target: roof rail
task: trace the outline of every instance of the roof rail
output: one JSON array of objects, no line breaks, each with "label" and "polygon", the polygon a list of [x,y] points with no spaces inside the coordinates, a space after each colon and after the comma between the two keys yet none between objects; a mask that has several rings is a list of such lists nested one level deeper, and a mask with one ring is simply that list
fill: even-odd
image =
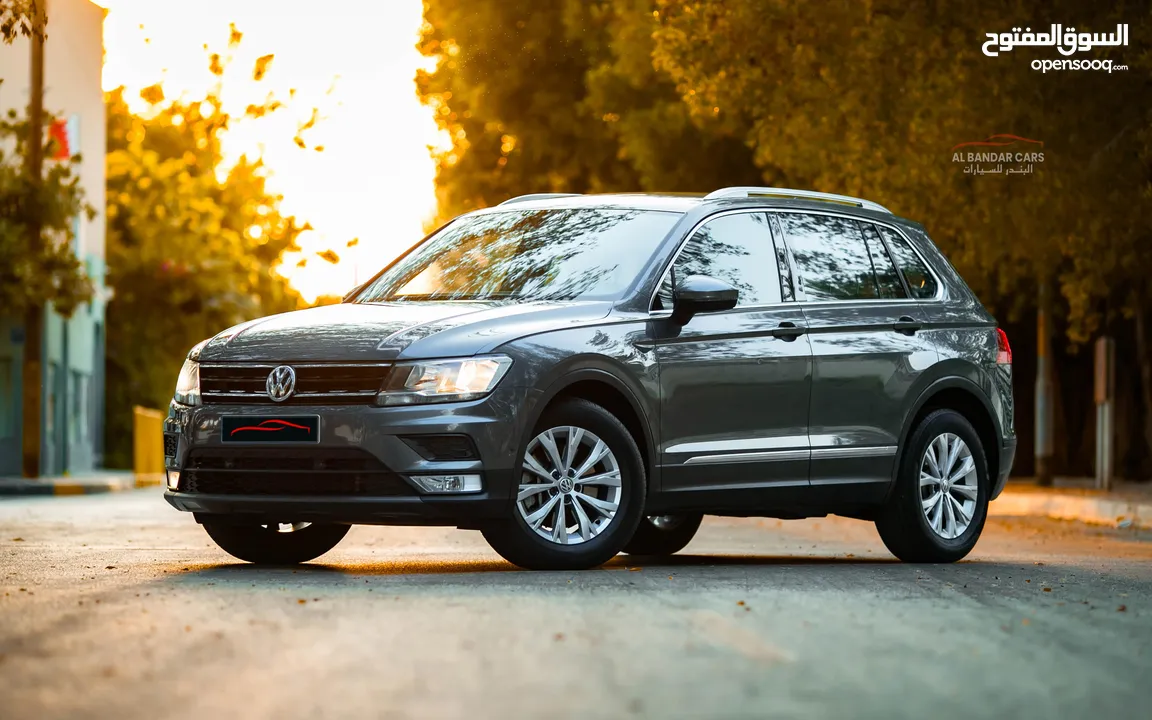
[{"label": "roof rail", "polygon": [[505,205],[529,201],[568,197],[575,197],[581,195],[578,193],[534,193],[513,197],[498,204]]},{"label": "roof rail", "polygon": [[890,210],[874,202],[854,197],[842,195],[812,191],[769,187],[754,187],[743,186],[739,187],[730,187],[717,190],[705,196],[705,200],[742,197],[769,197],[807,199],[850,205],[874,211],[892,214]]}]

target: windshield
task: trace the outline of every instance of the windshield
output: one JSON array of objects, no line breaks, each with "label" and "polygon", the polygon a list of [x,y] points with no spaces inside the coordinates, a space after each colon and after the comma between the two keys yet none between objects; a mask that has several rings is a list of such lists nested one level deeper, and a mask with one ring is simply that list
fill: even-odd
[{"label": "windshield", "polygon": [[572,208],[496,212],[459,219],[412,250],[362,291],[355,302],[470,300],[618,300],[680,216],[676,213],[616,208]]}]

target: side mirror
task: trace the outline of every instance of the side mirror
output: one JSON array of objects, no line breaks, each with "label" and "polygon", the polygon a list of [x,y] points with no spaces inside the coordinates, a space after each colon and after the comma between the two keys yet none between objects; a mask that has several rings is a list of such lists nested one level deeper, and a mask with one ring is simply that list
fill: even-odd
[{"label": "side mirror", "polygon": [[686,325],[695,314],[728,310],[736,307],[739,297],[739,291],[728,283],[718,279],[701,275],[692,275],[679,282],[673,292],[673,309],[671,317],[672,321],[680,325]]}]

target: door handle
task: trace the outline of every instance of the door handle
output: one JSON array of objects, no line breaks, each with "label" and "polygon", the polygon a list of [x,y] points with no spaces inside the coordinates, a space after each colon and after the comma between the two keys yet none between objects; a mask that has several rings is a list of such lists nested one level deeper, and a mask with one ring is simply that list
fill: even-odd
[{"label": "door handle", "polygon": [[897,321],[893,323],[893,328],[896,332],[910,336],[914,335],[917,330],[921,329],[923,323],[909,316],[901,316]]},{"label": "door handle", "polygon": [[794,341],[797,337],[806,333],[808,328],[786,321],[781,323],[771,331],[772,336],[779,338],[785,341]]}]

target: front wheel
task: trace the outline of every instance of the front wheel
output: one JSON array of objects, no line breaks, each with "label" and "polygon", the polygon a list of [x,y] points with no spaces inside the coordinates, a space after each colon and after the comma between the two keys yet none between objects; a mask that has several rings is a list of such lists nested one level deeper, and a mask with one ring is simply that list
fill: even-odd
[{"label": "front wheel", "polygon": [[699,514],[648,516],[641,520],[634,535],[624,547],[625,552],[632,555],[657,556],[669,556],[683,549],[691,541],[701,525],[703,516]]},{"label": "front wheel", "polygon": [[644,507],[646,482],[643,463],[637,445],[625,426],[607,410],[590,402],[573,399],[547,409],[525,446],[515,502],[510,506],[511,518],[484,528],[483,535],[495,551],[511,563],[528,569],[573,570],[597,567],[616,555],[635,531]]},{"label": "front wheel", "polygon": [[350,526],[344,525],[301,523],[276,523],[264,525],[231,524],[227,522],[203,522],[203,528],[221,549],[238,559],[257,564],[286,565],[303,563],[321,556],[336,546],[349,531]]},{"label": "front wheel", "polygon": [[942,409],[928,414],[912,432],[902,458],[893,495],[876,522],[882,540],[893,555],[906,562],[955,562],[966,556],[976,544],[986,520],[990,483],[985,453],[979,437],[968,420],[954,410]]}]

